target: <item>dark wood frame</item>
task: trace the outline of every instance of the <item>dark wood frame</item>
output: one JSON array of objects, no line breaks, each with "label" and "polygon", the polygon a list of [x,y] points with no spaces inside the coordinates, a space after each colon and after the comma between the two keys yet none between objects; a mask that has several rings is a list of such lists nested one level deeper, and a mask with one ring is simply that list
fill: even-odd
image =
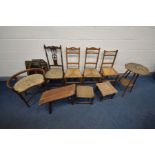
[{"label": "dark wood frame", "polygon": [[[43,76],[44,77],[45,73],[45,71],[43,69],[39,68],[30,68],[32,69],[27,69],[19,72],[15,74],[7,80],[7,84],[6,82],[8,88],[9,88],[19,96],[28,107],[30,107],[29,101],[31,100],[34,95],[33,95],[28,99],[27,100],[25,96],[24,98],[24,94],[26,94],[26,91],[27,91],[32,88],[38,86],[38,85],[33,86],[34,87],[28,88],[28,89],[23,92],[20,93],[15,90],[11,84],[12,80],[16,80],[17,82],[18,78],[16,77],[22,74],[28,72],[26,73],[31,72],[36,72],[34,73],[42,72]],[[44,80],[45,81],[40,84],[39,85],[41,85],[45,83],[46,82],[45,77]]]},{"label": "dark wood frame", "polygon": [[[64,69],[63,62],[62,49],[61,44],[58,48],[58,46],[48,46],[44,45],[45,54],[47,59],[48,67],[49,69],[54,66],[57,67],[61,67],[62,68],[63,76],[64,78]],[[61,59],[61,63],[63,64],[60,65],[58,64],[57,53],[59,49],[60,51]],[[50,52],[51,53],[53,62],[53,66],[52,64],[50,64],[48,53]],[[50,51],[47,51],[48,48]]]},{"label": "dark wood frame", "polygon": [[[139,76],[139,74],[134,73],[129,70],[125,70],[127,71],[119,78],[118,78],[117,82],[121,82],[119,81],[123,78],[127,78],[132,72],[134,74],[132,75],[130,80],[128,84],[125,88],[122,94],[122,96],[124,96],[127,90],[130,89],[129,91],[131,92],[132,91],[135,84]],[[132,83],[132,85],[130,88],[130,84]]]},{"label": "dark wood frame", "polygon": [[[84,79],[88,77],[84,77],[84,73],[86,68],[88,67],[85,67],[89,64],[94,64],[95,65],[95,69],[97,69],[98,61],[100,52],[100,48],[90,47],[89,49],[88,47],[86,48],[85,59],[84,69],[83,76],[83,82],[86,80]],[[97,55],[96,60],[96,62],[87,62],[87,57],[89,54],[93,55],[91,54]],[[98,80],[98,82],[101,82],[101,78],[94,78]],[[91,77],[89,78],[93,78],[95,77]]]},{"label": "dark wood frame", "polygon": [[[67,69],[70,68],[69,65],[77,65],[78,67],[76,68],[80,70],[80,47],[76,48],[77,47],[66,47],[66,63]],[[68,61],[69,55],[73,55],[71,54],[77,55],[78,62],[70,62]],[[68,79],[70,78],[65,78],[65,83],[67,83],[67,79]],[[82,82],[82,78],[80,78],[80,85]],[[79,78],[78,76],[77,78]],[[75,83],[74,81],[73,83]]]}]

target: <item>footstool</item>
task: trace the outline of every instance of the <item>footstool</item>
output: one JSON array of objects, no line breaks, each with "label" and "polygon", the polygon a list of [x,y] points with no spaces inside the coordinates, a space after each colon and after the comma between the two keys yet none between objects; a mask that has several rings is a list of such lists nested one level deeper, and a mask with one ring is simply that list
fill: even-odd
[{"label": "footstool", "polygon": [[[93,100],[95,96],[94,93],[93,87],[89,86],[77,86],[77,93],[76,91],[77,101],[78,99],[79,103],[93,104]],[[79,101],[80,99],[83,100],[85,100],[80,102],[81,101]]]},{"label": "footstool", "polygon": [[109,81],[104,81],[106,82],[98,83],[96,85],[98,91],[99,89],[100,96],[100,100],[107,98],[111,97],[110,98],[112,99],[117,92],[118,92]]}]

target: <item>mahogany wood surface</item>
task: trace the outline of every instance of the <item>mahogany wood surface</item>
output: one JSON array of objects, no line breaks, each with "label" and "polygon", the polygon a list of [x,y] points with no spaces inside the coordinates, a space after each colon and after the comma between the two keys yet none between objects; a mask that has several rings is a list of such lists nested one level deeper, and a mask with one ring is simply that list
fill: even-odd
[{"label": "mahogany wood surface", "polygon": [[67,98],[76,94],[75,93],[76,86],[77,85],[74,84],[66,86],[53,89],[48,90],[43,93],[40,99],[39,104],[39,105],[43,105],[43,104],[47,103],[51,102],[50,103],[58,100]]}]

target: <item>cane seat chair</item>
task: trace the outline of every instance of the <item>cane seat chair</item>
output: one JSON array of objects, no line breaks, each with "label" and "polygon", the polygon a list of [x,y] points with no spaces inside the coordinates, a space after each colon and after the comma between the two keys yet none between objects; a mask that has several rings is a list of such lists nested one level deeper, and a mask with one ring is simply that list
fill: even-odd
[{"label": "cane seat chair", "polygon": [[52,80],[63,79],[64,73],[63,62],[62,55],[62,51],[61,44],[58,48],[58,46],[45,46],[44,44],[44,48],[47,60],[48,66],[48,70],[45,75],[45,78],[49,80]]},{"label": "cane seat chair", "polygon": [[[32,69],[27,69],[19,72],[14,75],[8,80],[7,81],[7,87],[9,88],[17,94],[24,102],[29,108],[30,106],[29,102],[34,95],[33,93],[31,96],[31,98],[30,96],[28,100],[26,94],[30,89],[34,88],[32,87],[40,86],[45,83],[45,81],[44,74],[45,74],[43,69],[39,68],[30,68]],[[22,78],[18,78],[18,76],[20,76],[25,73],[30,73],[28,72],[32,72],[36,73],[31,75],[25,76]],[[14,84],[13,80],[17,81]],[[38,72],[41,73],[43,74],[38,74]]]},{"label": "cane seat chair", "polygon": [[[102,79],[101,78],[101,76],[98,70],[97,69],[98,60],[99,58],[100,48],[90,47],[92,48],[86,48],[86,53],[85,60],[84,69],[83,78],[85,82],[85,79],[90,78],[90,79],[92,78],[98,80]],[[92,65],[94,67],[89,67]]]},{"label": "cane seat chair", "polygon": [[[65,78],[65,83],[76,83],[75,78],[76,79],[80,80],[79,81],[79,82],[76,82],[79,83],[80,81],[81,84],[82,80],[82,76],[80,70],[80,48],[73,47],[69,48],[66,47],[66,61],[67,67],[64,78]],[[74,81],[69,81],[71,82],[67,81],[70,79],[70,80],[74,79]]]},{"label": "cane seat chair", "polygon": [[[119,50],[112,51],[108,51],[104,50],[102,62],[100,70],[100,72],[102,75],[102,76],[106,78],[107,77],[112,77],[117,78],[119,74],[118,73],[113,67],[115,62],[118,51]],[[116,81],[116,80],[117,79],[113,80]],[[111,81],[113,81],[112,79]]]}]

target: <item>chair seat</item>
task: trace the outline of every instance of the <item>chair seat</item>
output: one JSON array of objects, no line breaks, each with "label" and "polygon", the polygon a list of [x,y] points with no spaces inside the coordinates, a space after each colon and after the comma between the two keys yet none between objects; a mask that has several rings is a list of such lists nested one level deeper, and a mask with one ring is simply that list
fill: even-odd
[{"label": "chair seat", "polygon": [[88,78],[92,78],[92,77],[96,78],[100,78],[101,76],[99,72],[98,73],[97,69],[91,68],[86,68],[84,71],[84,77]]},{"label": "chair seat", "polygon": [[65,78],[81,78],[82,76],[80,70],[76,68],[77,69],[74,68],[70,68],[72,69],[67,69],[65,73]]},{"label": "chair seat", "polygon": [[[120,82],[123,86],[127,87],[128,86],[128,87],[132,87],[133,86],[133,81],[132,81],[126,78],[122,78],[120,79]],[[130,84],[129,84],[130,83]],[[128,85],[129,85],[129,86]]]},{"label": "chair seat", "polygon": [[50,70],[46,72],[45,77],[47,79],[62,79],[63,77],[63,72],[61,68],[54,68],[50,69]]},{"label": "chair seat", "polygon": [[98,88],[102,95],[103,96],[105,96],[115,94],[117,93],[117,91],[112,85],[109,81],[104,81],[106,82],[98,83],[96,84],[97,88]]},{"label": "chair seat", "polygon": [[34,86],[42,84],[44,82],[44,78],[43,75],[39,74],[32,74],[34,75],[30,75],[21,79],[15,83],[14,88],[14,90],[20,93],[25,91]]},{"label": "chair seat", "polygon": [[118,72],[113,68],[111,67],[106,67],[102,68],[102,74],[105,76],[118,76]]},{"label": "chair seat", "polygon": [[94,98],[94,94],[93,87],[89,86],[77,86],[77,97],[82,98]]}]

